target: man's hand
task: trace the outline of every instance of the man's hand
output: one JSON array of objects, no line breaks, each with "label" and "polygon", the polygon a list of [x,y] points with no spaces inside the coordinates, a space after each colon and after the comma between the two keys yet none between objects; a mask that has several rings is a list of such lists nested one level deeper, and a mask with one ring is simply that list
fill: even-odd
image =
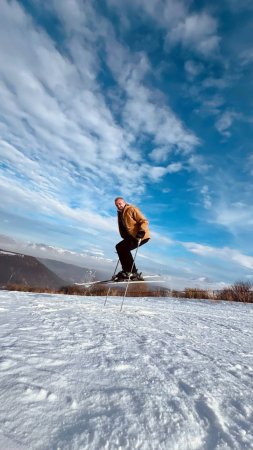
[{"label": "man's hand", "polygon": [[138,239],[142,239],[144,237],[145,233],[143,230],[139,230],[136,235],[137,240]]}]

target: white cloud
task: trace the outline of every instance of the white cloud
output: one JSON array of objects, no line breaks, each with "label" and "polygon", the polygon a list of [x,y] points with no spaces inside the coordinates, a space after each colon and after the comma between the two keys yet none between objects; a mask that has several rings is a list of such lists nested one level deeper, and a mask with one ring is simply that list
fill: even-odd
[{"label": "white cloud", "polygon": [[45,189],[31,189],[30,186],[25,186],[23,180],[9,180],[8,172],[5,176],[0,174],[0,187],[2,195],[2,199],[1,206],[6,208],[6,210],[18,212],[21,208],[23,214],[30,211],[39,215],[55,217],[56,215],[58,223],[62,223],[67,220],[69,224],[74,223],[85,232],[95,235],[103,231],[111,232],[116,231],[116,226],[115,219],[109,216],[105,217],[95,211],[93,212],[86,207],[73,209],[62,199],[58,198],[50,192]]},{"label": "white cloud", "polygon": [[201,174],[205,174],[208,170],[210,167],[211,166],[207,164],[204,159],[201,155],[193,154],[191,154],[188,159],[187,162],[187,164],[190,170],[193,170]]},{"label": "white cloud", "polygon": [[[1,160],[8,166],[0,176],[1,194],[1,207],[8,212],[13,212],[37,216],[38,220],[49,218],[55,222],[59,228],[67,226],[79,235],[83,234],[92,241],[105,232],[109,241],[115,240],[116,226],[115,217],[111,215],[113,198],[119,194],[135,198],[145,193],[147,183],[159,183],[165,176],[188,168],[202,172],[205,167],[203,160],[194,153],[200,142],[198,138],[173,111],[160,91],[151,87],[147,80],[153,70],[145,53],[130,54],[129,50],[119,43],[109,23],[95,14],[92,6],[79,1],[64,2],[61,6],[56,0],[52,5],[62,21],[63,47],[62,54],[49,35],[33,22],[18,3],[4,1],[0,19],[0,58],[7,63],[0,67],[0,88],[3,138],[0,143]],[[115,98],[120,114],[116,115],[108,100],[107,93],[98,82],[101,61],[97,52],[98,45],[103,45],[106,49],[105,61],[112,73],[118,94]],[[148,158],[143,151],[145,140],[154,142]],[[160,242],[170,245],[170,239],[160,236]],[[177,17],[181,20],[182,14],[178,12]]]},{"label": "white cloud", "polygon": [[209,187],[206,185],[204,185],[200,191],[203,197],[204,208],[206,209],[210,209],[212,206],[212,202],[209,190]]},{"label": "white cloud", "polygon": [[145,133],[153,138],[155,144],[163,147],[164,152],[170,153],[173,146],[182,152],[191,152],[199,144],[199,140],[192,132],[188,131],[168,106],[156,100],[155,93],[145,87],[140,83],[133,79],[129,78],[126,84],[126,91],[128,96],[123,114],[124,121],[133,133],[140,135]]},{"label": "white cloud", "polygon": [[167,173],[175,173],[181,171],[183,167],[182,163],[178,162],[179,163],[172,163],[170,164],[166,167]]},{"label": "white cloud", "polygon": [[115,262],[103,256],[103,251],[98,248],[100,247],[92,248],[88,251],[82,252],[83,251],[78,252],[67,250],[69,249],[48,245],[44,243],[37,243],[30,241],[8,239],[8,236],[0,235],[0,246],[13,252],[17,252],[26,254],[40,258],[47,258],[62,261],[66,263],[76,264],[80,267],[92,268],[105,271],[109,274],[112,273]]},{"label": "white cloud", "polygon": [[173,147],[165,147],[161,146],[163,147],[157,147],[152,150],[149,155],[152,160],[158,163],[166,162],[166,161],[168,158],[173,149]]},{"label": "white cloud", "polygon": [[250,203],[235,204],[223,203],[220,202],[217,206],[215,212],[215,219],[216,223],[224,226],[233,232],[233,230],[238,230],[242,228],[247,228],[252,227],[253,223],[253,209]]},{"label": "white cloud", "polygon": [[[1,32],[0,56],[5,62],[0,71],[0,88],[2,96],[2,112],[5,121],[2,125],[6,141],[30,160],[34,168],[34,178],[40,179],[40,186],[45,185],[61,199],[63,186],[63,178],[56,174],[62,173],[66,182],[77,188],[84,179],[86,183],[86,189],[103,191],[103,182],[119,191],[130,190],[141,193],[145,192],[145,185],[150,178],[148,170],[138,170],[137,162],[141,162],[143,156],[134,141],[141,136],[151,135],[157,145],[166,147],[168,153],[171,146],[182,152],[192,152],[198,143],[197,137],[187,129],[159,96],[159,92],[154,92],[143,83],[146,73],[150,72],[151,68],[146,56],[132,55],[116,41],[112,28],[106,20],[98,17],[90,5],[86,8],[81,1],[65,2],[60,8],[58,2],[53,3],[56,12],[62,20],[69,38],[66,42],[71,58],[62,55],[48,35],[41,29],[35,25],[17,2],[4,3],[1,18]],[[102,39],[107,49],[108,63],[115,76],[121,90],[127,96],[122,108],[124,123],[122,127],[114,116],[96,80],[99,63],[96,53],[97,42]],[[154,172],[167,174],[176,167],[167,165],[164,169],[154,168]],[[137,169],[139,173],[138,182],[130,177]],[[12,159],[14,175],[16,162]],[[97,21],[101,25],[97,29]]]},{"label": "white cloud", "polygon": [[0,140],[0,145],[2,162],[8,163],[11,166],[16,166],[19,172],[24,174],[27,176],[31,174],[33,174],[37,167],[37,163],[31,159],[19,150],[12,145],[11,145],[7,142],[1,139]]},{"label": "white cloud", "polygon": [[220,114],[221,107],[224,105],[225,101],[225,100],[221,95],[215,94],[217,95],[212,96],[212,98],[202,100],[202,105],[201,112],[207,113],[212,115],[216,115]]},{"label": "white cloud", "polygon": [[150,18],[162,29],[166,31],[167,35],[166,39],[168,48],[176,44],[180,44],[185,47],[190,48],[205,58],[217,53],[219,49],[220,38],[218,34],[218,27],[217,20],[205,11],[199,13],[191,14],[189,10],[190,6],[189,2],[177,0],[151,0],[147,1],[143,0],[131,0],[120,2],[120,3],[115,0],[107,0],[107,4],[114,7],[122,19],[122,23],[126,24],[125,17],[125,11],[129,10],[133,13],[144,14]]},{"label": "white cloud", "polygon": [[227,74],[223,77],[217,78],[212,77],[208,77],[204,79],[202,83],[202,87],[205,89],[214,88],[220,90],[230,87],[236,80],[231,74]]},{"label": "white cloud", "polygon": [[236,112],[227,110],[228,111],[223,112],[217,121],[216,120],[215,126],[220,133],[225,136],[228,137],[232,134],[231,133],[229,130],[231,127],[233,123],[236,118],[240,117],[241,116],[237,113]]},{"label": "white cloud", "polygon": [[[238,154],[238,160],[235,161],[234,167],[227,163],[227,158],[225,161],[225,166],[217,164],[214,168],[210,177],[210,171],[206,178],[206,183],[202,186],[208,186],[208,189],[202,193],[204,200],[206,195],[211,197],[212,204],[204,218],[202,217],[206,224],[217,227],[217,230],[223,230],[243,249],[247,251],[249,242],[252,234],[253,217],[252,196],[252,183],[248,176],[250,169],[250,162],[249,158],[241,159]],[[245,151],[242,146],[241,154]]]},{"label": "white cloud", "polygon": [[164,28],[168,27],[172,24],[178,21],[184,17],[187,11],[186,1],[178,0],[165,0],[167,1],[159,0],[124,0],[119,3],[117,0],[107,0],[107,3],[115,8],[118,12],[120,16],[124,16],[121,9],[125,10],[130,8],[134,11],[139,13],[144,14],[155,21],[159,25]]},{"label": "white cloud", "polygon": [[193,60],[187,60],[184,65],[185,70],[190,79],[194,79],[202,72],[203,72],[204,67],[203,64],[200,63]]},{"label": "white cloud", "polygon": [[225,260],[228,264],[231,260],[240,266],[250,269],[253,269],[253,257],[241,253],[237,250],[233,249],[227,247],[221,248],[212,247],[192,242],[181,243],[186,249],[192,253],[205,257],[211,257],[220,259]]},{"label": "white cloud", "polygon": [[245,66],[253,63],[253,50],[251,47],[250,49],[244,50],[242,52],[240,56],[240,60],[242,65]]},{"label": "white cloud", "polygon": [[209,56],[218,51],[219,47],[220,38],[217,33],[217,21],[205,12],[204,12],[199,14],[193,14],[187,16],[170,30],[167,35],[167,41],[168,45],[179,44],[179,43],[185,47],[190,48],[205,57]]}]

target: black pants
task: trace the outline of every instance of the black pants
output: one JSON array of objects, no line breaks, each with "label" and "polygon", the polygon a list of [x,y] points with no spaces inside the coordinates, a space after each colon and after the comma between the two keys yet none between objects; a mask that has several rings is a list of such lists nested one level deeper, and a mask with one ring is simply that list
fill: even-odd
[{"label": "black pants", "polygon": [[[131,237],[127,237],[120,242],[116,245],[116,249],[122,268],[123,271],[130,272],[136,273],[137,269],[135,265],[132,257],[131,250],[132,250],[136,249],[138,245],[138,241],[135,238]],[[148,242],[149,240],[150,239],[145,239],[141,241],[140,246],[141,246]]]}]

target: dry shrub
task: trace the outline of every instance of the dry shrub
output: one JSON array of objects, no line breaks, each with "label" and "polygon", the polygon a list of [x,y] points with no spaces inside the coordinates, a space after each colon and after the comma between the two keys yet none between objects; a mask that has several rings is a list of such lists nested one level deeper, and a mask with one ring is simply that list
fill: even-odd
[{"label": "dry shrub", "polygon": [[172,291],[171,289],[170,296],[171,296],[175,298],[183,298],[184,296],[184,292],[182,291],[178,291],[173,289]]},{"label": "dry shrub", "polygon": [[216,298],[221,300],[234,301],[240,302],[251,303],[253,302],[253,298],[252,285],[250,282],[238,281],[240,282],[237,282],[229,288],[226,288],[222,290],[217,294]]},{"label": "dry shrub", "polygon": [[221,300],[230,301],[234,301],[234,295],[232,289],[233,288],[225,288],[216,293],[216,299]]},{"label": "dry shrub", "polygon": [[[194,288],[186,288],[185,291],[169,290],[157,288],[158,289],[145,289],[140,285],[134,292],[128,291],[127,294],[128,297],[172,297],[179,298],[202,299],[223,300],[249,303],[253,303],[253,297],[252,284],[249,282],[240,281],[231,286],[215,293],[200,289]],[[59,294],[86,296],[106,296],[110,287],[106,286],[95,286],[87,288],[76,285],[71,285],[65,286],[59,289],[55,289],[38,287],[33,287],[22,284],[8,284],[5,289],[12,291]],[[123,296],[125,290],[117,287],[112,287],[109,292],[109,296]]]},{"label": "dry shrub", "polygon": [[62,294],[69,295],[86,295],[86,290],[83,288],[79,286],[75,285],[66,285],[68,286],[63,286],[58,292]]},{"label": "dry shrub", "polygon": [[54,294],[58,292],[57,290],[50,288],[36,287],[36,286],[34,287],[23,284],[9,284],[6,286],[6,290],[13,291],[27,292],[42,293],[50,293]]},{"label": "dry shrub", "polygon": [[[86,296],[106,296],[109,289],[110,288],[102,287],[96,287],[98,288],[87,289],[85,293]],[[111,295],[113,295],[111,292],[113,291],[111,289],[110,294]],[[117,295],[116,292],[114,295]]]},{"label": "dry shrub", "polygon": [[[127,297],[167,297],[170,295],[170,291],[168,290],[161,289],[159,288],[155,290],[154,289],[150,290],[145,287],[145,289],[144,290],[142,286],[137,287],[133,292],[132,290],[128,289],[127,293]],[[121,288],[116,286],[110,288],[105,286],[101,287],[100,286],[96,286],[88,289],[85,291],[85,295],[90,296],[106,296],[109,290],[109,296],[123,296],[125,292],[125,288]],[[131,282],[130,285],[131,287]]]},{"label": "dry shrub", "polygon": [[171,296],[171,292],[170,290],[158,289],[157,290],[149,291],[150,292],[146,293],[146,296],[151,297],[169,297]]},{"label": "dry shrub", "polygon": [[184,296],[185,298],[196,299],[209,299],[209,293],[205,290],[194,288],[186,288],[184,292]]},{"label": "dry shrub", "polygon": [[253,298],[253,292],[251,291],[252,285],[250,282],[236,282],[232,287],[234,293],[236,298],[239,299],[236,301],[245,302],[252,302]]},{"label": "dry shrub", "polygon": [[22,291],[24,292],[28,290],[28,286],[27,285],[15,284],[8,284],[6,287],[7,290],[12,291]]}]

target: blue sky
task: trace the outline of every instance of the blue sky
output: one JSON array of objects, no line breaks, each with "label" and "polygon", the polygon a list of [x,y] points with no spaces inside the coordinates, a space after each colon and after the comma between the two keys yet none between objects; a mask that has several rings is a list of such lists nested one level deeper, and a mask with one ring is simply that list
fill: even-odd
[{"label": "blue sky", "polygon": [[150,221],[152,240],[140,251],[139,264],[141,269],[159,270],[186,285],[220,285],[240,280],[253,280],[252,226],[253,222],[252,189],[253,162],[252,131],[253,5],[251,1],[224,0],[220,2],[160,0],[114,0],[92,1],[70,0],[45,2],[41,0],[11,1],[1,0],[0,31],[0,144],[1,166],[0,184],[2,233],[23,241],[38,242],[79,253],[99,255],[107,259],[115,259],[114,245],[119,241],[113,198],[121,194],[128,202],[139,206]]}]

